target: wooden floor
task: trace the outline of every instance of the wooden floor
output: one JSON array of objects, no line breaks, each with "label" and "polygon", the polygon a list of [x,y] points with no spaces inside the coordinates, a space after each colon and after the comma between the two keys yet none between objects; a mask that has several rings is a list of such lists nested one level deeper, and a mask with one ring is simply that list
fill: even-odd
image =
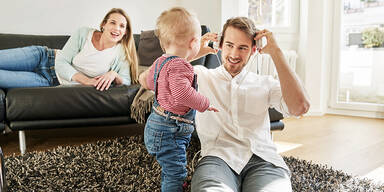
[{"label": "wooden floor", "polygon": [[372,119],[368,118],[352,117],[333,115],[327,115],[318,117],[305,117],[301,119],[290,118],[284,120],[285,124],[285,129],[280,132],[273,132],[274,140],[278,142],[286,142],[290,143],[301,144],[301,146],[291,150],[282,153],[282,155],[298,157],[298,158],[308,160],[325,165],[330,166],[338,170],[342,170],[352,175],[363,176],[376,169],[384,165],[384,119]]},{"label": "wooden floor", "polygon": [[[292,156],[330,166],[336,169],[341,170],[354,175],[364,175],[379,167],[384,165],[384,119],[375,119],[330,115],[318,117],[304,117],[300,119],[290,118],[284,120],[285,128],[282,132],[278,131],[273,133],[274,140],[278,143],[301,144],[291,150],[283,152],[281,155]],[[67,129],[39,130],[30,131],[26,131],[27,151],[43,151],[59,146],[75,145],[113,138],[115,137],[142,133],[143,127],[127,126],[122,127],[75,128]],[[13,154],[19,154],[19,146],[17,133],[12,133],[5,135],[0,135],[0,144],[6,156]]]}]

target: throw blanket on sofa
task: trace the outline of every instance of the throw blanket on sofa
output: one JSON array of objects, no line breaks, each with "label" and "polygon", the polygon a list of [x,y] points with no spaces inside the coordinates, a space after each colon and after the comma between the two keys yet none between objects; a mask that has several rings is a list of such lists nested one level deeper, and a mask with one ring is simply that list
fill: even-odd
[{"label": "throw blanket on sofa", "polygon": [[141,86],[133,101],[131,107],[131,118],[135,120],[140,124],[141,124],[145,123],[146,119],[146,114],[150,112],[151,110],[154,99],[154,92],[150,90],[148,90],[142,87]]}]

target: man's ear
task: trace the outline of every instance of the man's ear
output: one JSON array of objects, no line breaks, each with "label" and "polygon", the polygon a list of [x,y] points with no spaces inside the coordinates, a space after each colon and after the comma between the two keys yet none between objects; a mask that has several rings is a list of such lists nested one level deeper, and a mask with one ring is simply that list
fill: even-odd
[{"label": "man's ear", "polygon": [[251,54],[252,56],[257,50],[257,48],[255,44],[253,47],[252,45]]}]

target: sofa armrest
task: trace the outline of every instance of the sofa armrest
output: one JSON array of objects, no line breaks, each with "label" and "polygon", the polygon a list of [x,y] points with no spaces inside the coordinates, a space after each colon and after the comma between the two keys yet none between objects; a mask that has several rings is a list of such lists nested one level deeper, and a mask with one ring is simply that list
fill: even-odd
[{"label": "sofa armrest", "polygon": [[6,99],[5,98],[5,94],[3,90],[1,88],[0,90],[0,123],[4,121],[5,119],[5,103]]},{"label": "sofa armrest", "polygon": [[5,129],[5,94],[3,90],[1,88],[0,90],[0,135]]},{"label": "sofa armrest", "polygon": [[273,108],[269,108],[269,114],[271,123],[272,122],[282,120],[284,118],[282,114]]}]

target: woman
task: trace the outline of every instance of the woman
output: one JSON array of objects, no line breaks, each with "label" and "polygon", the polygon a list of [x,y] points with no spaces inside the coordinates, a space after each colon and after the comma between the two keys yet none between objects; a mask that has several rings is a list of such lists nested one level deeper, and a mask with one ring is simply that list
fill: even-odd
[{"label": "woman", "polygon": [[112,8],[106,15],[100,25],[100,31],[90,28],[81,28],[74,33],[69,39],[62,50],[57,51],[41,46],[33,46],[4,50],[0,50],[0,88],[32,87],[53,86],[71,84],[79,84],[96,87],[96,89],[102,91],[108,89],[112,83],[118,85],[123,84],[127,85],[138,82],[138,63],[130,20],[126,13],[122,9],[116,8]]}]

